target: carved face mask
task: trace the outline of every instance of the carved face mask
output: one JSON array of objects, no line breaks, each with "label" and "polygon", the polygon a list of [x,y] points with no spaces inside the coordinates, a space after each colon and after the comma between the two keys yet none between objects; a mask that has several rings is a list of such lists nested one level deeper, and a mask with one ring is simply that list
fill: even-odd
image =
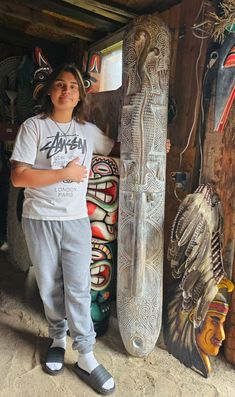
[{"label": "carved face mask", "polygon": [[87,74],[85,74],[83,75],[85,90],[86,88],[86,93],[98,92],[99,91],[99,87],[100,83],[99,79],[91,73]]},{"label": "carved face mask", "polygon": [[231,108],[235,97],[235,33],[230,33],[226,32],[225,40],[220,50],[219,61],[217,76],[216,96],[215,107],[215,131],[223,132]]},{"label": "carved face mask", "polygon": [[51,73],[52,72],[52,68],[48,61],[42,52],[41,48],[37,47],[36,47],[34,52],[35,60],[38,66],[34,72],[33,85],[34,86],[33,97],[36,101],[37,98],[39,93],[43,87],[46,81],[46,80]]},{"label": "carved face mask", "polygon": [[93,290],[100,291],[108,287],[112,276],[112,253],[108,246],[98,242],[92,242],[92,262],[90,267],[91,279],[91,287]]}]

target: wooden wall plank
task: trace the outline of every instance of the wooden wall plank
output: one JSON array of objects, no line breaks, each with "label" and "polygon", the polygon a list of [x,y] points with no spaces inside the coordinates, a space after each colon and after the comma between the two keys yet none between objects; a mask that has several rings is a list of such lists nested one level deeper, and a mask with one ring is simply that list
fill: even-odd
[{"label": "wooden wall plank", "polygon": [[[176,122],[173,128],[177,128],[177,135],[171,137],[175,144],[183,146],[186,144],[188,135],[193,124],[194,114],[195,109],[197,119],[199,108],[199,103],[196,103],[197,88],[196,85],[196,64],[200,49],[201,40],[195,37],[192,32],[192,28],[201,5],[201,1],[188,2],[184,0],[181,4],[181,9],[180,32],[177,59],[178,59],[175,77],[173,94],[176,100],[178,107],[178,114]],[[199,81],[202,81],[202,70],[204,66],[207,46],[207,42],[203,42],[202,54],[199,61]],[[196,123],[193,133],[191,144],[191,146],[194,146],[196,129],[197,125]]]},{"label": "wooden wall plank", "polygon": [[87,41],[92,42],[99,37],[99,32],[94,32],[91,30],[73,25],[67,23],[62,20],[59,20],[54,17],[39,10],[35,10],[23,5],[19,4],[14,0],[12,0],[11,4],[3,0],[0,4],[0,11],[3,15],[7,16],[11,16],[15,13],[16,17],[21,20],[32,23],[33,25],[37,25],[52,29],[60,34],[71,36],[75,39],[75,38],[79,38]]},{"label": "wooden wall plank", "polygon": [[[200,83],[198,92],[198,100],[201,96],[201,84],[203,77],[203,72],[206,61],[206,55],[208,44],[208,40],[202,41],[194,36],[192,32],[192,28],[201,6],[201,0],[195,0],[194,2],[183,0],[181,3],[162,13],[160,15],[168,25],[172,34],[171,54],[170,91],[170,95],[174,100],[176,104],[177,113],[175,118],[172,123],[168,125],[168,135],[171,140],[172,148],[167,157],[166,184],[165,236],[165,257],[164,280],[164,295],[167,296],[168,288],[171,282],[171,270],[167,258],[166,253],[169,242],[170,230],[180,202],[176,197],[175,192],[182,201],[187,194],[192,192],[192,186],[197,185],[197,181],[193,180],[195,174],[195,166],[197,166],[197,129],[200,112],[200,103],[197,99],[196,66],[197,59],[200,52],[200,45],[203,44],[201,54],[198,65],[198,78]],[[171,173],[182,170],[190,173],[191,177],[186,191],[178,191],[174,192],[174,183],[171,177]],[[195,123],[188,148],[182,156],[182,161],[180,164],[180,154],[184,149],[195,118]]]}]

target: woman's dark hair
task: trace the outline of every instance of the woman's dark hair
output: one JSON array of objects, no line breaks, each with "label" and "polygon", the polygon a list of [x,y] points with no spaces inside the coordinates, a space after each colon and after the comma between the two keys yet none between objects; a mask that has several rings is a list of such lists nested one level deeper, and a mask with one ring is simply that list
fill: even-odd
[{"label": "woman's dark hair", "polygon": [[74,77],[78,84],[80,99],[78,103],[74,109],[72,115],[75,120],[83,124],[85,120],[86,122],[86,117],[84,109],[84,106],[86,94],[82,76],[75,64],[62,64],[53,71],[49,76],[42,90],[40,97],[40,102],[41,104],[40,109],[40,113],[42,113],[42,118],[45,118],[51,115],[53,111],[53,105],[51,101],[50,95],[48,95],[54,82],[62,72],[68,72],[72,73]]}]

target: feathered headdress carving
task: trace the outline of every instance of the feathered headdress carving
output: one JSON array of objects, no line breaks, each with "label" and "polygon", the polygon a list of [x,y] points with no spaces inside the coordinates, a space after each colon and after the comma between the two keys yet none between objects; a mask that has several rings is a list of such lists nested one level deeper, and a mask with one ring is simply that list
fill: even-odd
[{"label": "feathered headdress carving", "polygon": [[207,184],[199,186],[193,194],[189,194],[183,201],[180,206],[172,227],[170,245],[168,251],[168,258],[171,262],[172,272],[173,277],[179,280],[179,287],[182,292],[182,309],[188,311],[194,310],[194,326],[198,327],[205,317],[208,307],[218,290],[217,285],[225,275],[221,251],[221,237],[223,222],[219,200],[217,195],[211,185]]},{"label": "feathered headdress carving", "polygon": [[170,244],[168,251],[168,258],[171,262],[172,272],[174,283],[172,290],[168,297],[167,307],[164,314],[164,336],[168,351],[188,367],[192,368],[199,372],[206,378],[210,370],[200,351],[196,341],[196,333],[200,331],[209,309],[214,310],[211,305],[216,296],[221,299],[222,294],[217,295],[220,288],[225,288],[231,291],[233,284],[224,281],[225,274],[221,251],[221,236],[223,225],[223,220],[218,196],[210,184],[200,185],[193,194],[189,194],[183,201],[180,206],[172,227]]}]

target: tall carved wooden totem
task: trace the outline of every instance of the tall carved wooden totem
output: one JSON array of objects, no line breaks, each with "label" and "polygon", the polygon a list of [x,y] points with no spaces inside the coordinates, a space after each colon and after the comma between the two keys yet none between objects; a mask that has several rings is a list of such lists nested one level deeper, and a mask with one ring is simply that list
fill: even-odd
[{"label": "tall carved wooden totem", "polygon": [[146,356],[153,350],[161,328],[162,308],[163,240],[164,207],[165,199],[165,177],[167,120],[170,50],[170,37],[168,27],[154,14],[136,18],[126,32],[123,48],[123,101],[120,136],[121,143],[120,168],[118,243],[117,309],[120,332],[127,351],[134,356]]}]

